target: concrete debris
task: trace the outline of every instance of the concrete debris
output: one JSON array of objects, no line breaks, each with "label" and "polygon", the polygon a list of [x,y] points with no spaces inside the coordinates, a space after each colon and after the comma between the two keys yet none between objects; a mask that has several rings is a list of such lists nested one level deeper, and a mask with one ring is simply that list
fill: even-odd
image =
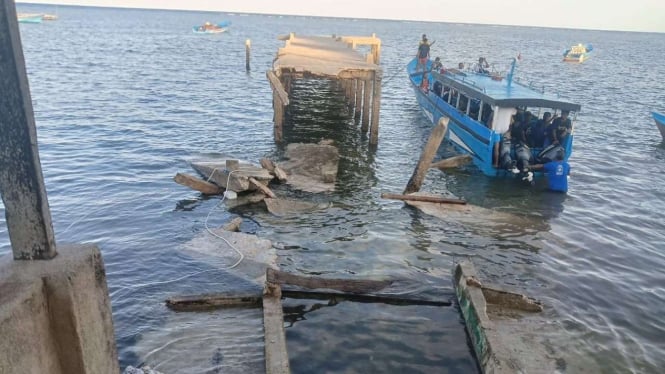
[{"label": "concrete debris", "polygon": [[331,145],[295,143],[288,145],[285,154],[288,160],[280,164],[280,167],[290,175],[287,183],[300,190],[316,193],[334,191],[334,183],[337,177],[339,158],[339,152],[337,148]]},{"label": "concrete debris", "polygon": [[277,216],[282,216],[305,213],[326,209],[330,207],[330,203],[314,203],[294,200],[278,199],[266,198],[264,201],[269,212]]},{"label": "concrete debris", "polygon": [[160,372],[152,369],[148,366],[145,366],[140,368],[136,368],[132,366],[128,366],[123,373],[124,374],[164,374]]}]

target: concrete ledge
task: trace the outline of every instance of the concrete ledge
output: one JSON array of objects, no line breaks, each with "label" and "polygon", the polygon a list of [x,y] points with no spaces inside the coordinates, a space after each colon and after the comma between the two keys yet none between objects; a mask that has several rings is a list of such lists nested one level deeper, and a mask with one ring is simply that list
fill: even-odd
[{"label": "concrete ledge", "polygon": [[[118,373],[119,370],[110,305],[104,267],[99,249],[93,245],[58,246],[58,254],[53,260],[29,261],[15,261],[9,256],[0,257],[0,290],[15,284],[30,285],[19,287],[22,291],[2,296],[11,299],[0,316],[5,317],[0,325],[0,372],[19,373],[47,372],[52,373]],[[41,341],[43,337],[52,336],[57,355],[53,351],[48,349],[48,340],[42,341],[44,356],[36,358],[32,347],[26,346],[15,352],[14,339],[5,339],[6,334],[15,331],[23,316],[31,322],[22,322],[34,330],[33,336]],[[37,360],[55,361],[59,362],[59,370],[54,370],[58,365],[51,366],[45,371],[30,371],[31,365],[37,365],[32,361],[10,361],[9,351]],[[26,303],[19,300],[31,300],[34,309],[19,318],[17,314]],[[39,305],[43,305],[44,310],[48,312],[48,325],[43,323]],[[40,283],[43,291],[41,297],[36,290]],[[6,370],[2,366],[6,362],[10,362]]]},{"label": "concrete ledge", "polygon": [[0,347],[0,373],[61,373],[60,364],[58,360],[57,349],[49,327],[49,318],[43,281],[39,278],[30,282],[4,283],[0,284]]}]

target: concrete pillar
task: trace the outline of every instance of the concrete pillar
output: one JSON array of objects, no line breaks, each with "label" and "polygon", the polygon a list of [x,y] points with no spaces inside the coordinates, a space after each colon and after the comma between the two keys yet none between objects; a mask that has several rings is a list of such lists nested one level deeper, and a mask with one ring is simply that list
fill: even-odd
[{"label": "concrete pillar", "polygon": [[99,249],[92,245],[59,246],[59,255],[50,261],[14,261],[8,256],[0,257],[0,351],[0,373],[49,373],[53,374],[68,373],[86,374],[99,373],[119,373],[119,367],[104,266]]},{"label": "concrete pillar", "polygon": [[367,133],[369,126],[371,110],[371,96],[373,91],[372,84],[372,80],[364,80],[363,83],[364,88],[363,101],[363,108],[361,129],[362,133]]},{"label": "concrete pillar", "polygon": [[372,114],[370,132],[370,144],[376,145],[378,142],[379,118],[381,98],[381,93],[382,71],[377,69],[374,73],[373,91],[372,106]]},{"label": "concrete pillar", "polygon": [[355,118],[359,118],[361,114],[362,109],[363,87],[363,83],[361,80],[357,79],[355,81]]},{"label": "concrete pillar", "polygon": [[29,259],[49,259],[56,256],[55,240],[39,157],[35,124],[32,103],[30,96],[15,7],[13,0],[0,0],[0,166],[0,191],[5,207],[7,225],[14,258],[18,260]]}]

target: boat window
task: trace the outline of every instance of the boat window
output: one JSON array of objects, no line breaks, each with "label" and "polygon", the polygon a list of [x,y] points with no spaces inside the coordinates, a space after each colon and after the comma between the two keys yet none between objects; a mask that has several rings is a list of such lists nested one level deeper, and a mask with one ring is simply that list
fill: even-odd
[{"label": "boat window", "polygon": [[477,99],[471,99],[469,102],[468,114],[471,118],[475,120],[479,120],[480,113],[481,107],[481,101]]},{"label": "boat window", "polygon": [[483,103],[482,108],[481,121],[486,127],[491,128],[491,122],[493,118],[493,114],[494,112],[493,108],[489,104]]},{"label": "boat window", "polygon": [[466,95],[460,94],[457,103],[456,108],[461,112],[469,114],[468,113],[469,98]]}]

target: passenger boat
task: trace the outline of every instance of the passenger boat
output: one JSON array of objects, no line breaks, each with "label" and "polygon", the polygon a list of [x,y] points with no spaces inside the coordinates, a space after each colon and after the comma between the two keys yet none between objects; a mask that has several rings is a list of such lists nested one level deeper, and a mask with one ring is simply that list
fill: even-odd
[{"label": "passenger boat", "polygon": [[652,115],[663,138],[663,141],[665,141],[665,115],[656,112],[652,112]]},{"label": "passenger boat", "polygon": [[43,19],[43,15],[41,14],[30,14],[20,13],[16,16],[18,17],[18,22],[21,23],[41,23]]},{"label": "passenger boat", "polygon": [[588,44],[584,45],[580,43],[580,44],[574,46],[564,51],[563,57],[563,61],[568,62],[577,62],[581,63],[587,60],[591,57],[591,53],[593,49],[592,45]]},{"label": "passenger boat", "polygon": [[[504,152],[508,152],[512,160],[521,160],[528,165],[544,163],[552,159],[552,152],[559,152],[566,161],[572,153],[573,137],[573,121],[576,114],[581,109],[580,105],[544,93],[529,86],[513,81],[516,59],[514,59],[509,72],[505,78],[497,73],[487,74],[466,70],[462,71],[454,69],[431,71],[432,60],[427,63],[427,69],[418,71],[418,61],[414,58],[407,66],[411,84],[419,104],[430,121],[435,124],[444,116],[449,118],[448,129],[446,138],[458,152],[471,155],[474,164],[485,174],[489,176],[515,175],[515,170],[499,162]],[[508,141],[502,142],[502,135],[509,131],[512,118],[518,109],[528,111],[540,118],[544,111],[550,111],[555,115],[560,111],[570,111],[570,134],[563,138],[561,146],[556,149],[539,145],[528,147],[511,146]]]},{"label": "passenger boat", "polygon": [[195,26],[192,28],[194,33],[201,34],[211,34],[222,33],[227,31],[230,24],[231,23],[226,21],[218,24],[213,24],[209,22],[199,26]]}]

